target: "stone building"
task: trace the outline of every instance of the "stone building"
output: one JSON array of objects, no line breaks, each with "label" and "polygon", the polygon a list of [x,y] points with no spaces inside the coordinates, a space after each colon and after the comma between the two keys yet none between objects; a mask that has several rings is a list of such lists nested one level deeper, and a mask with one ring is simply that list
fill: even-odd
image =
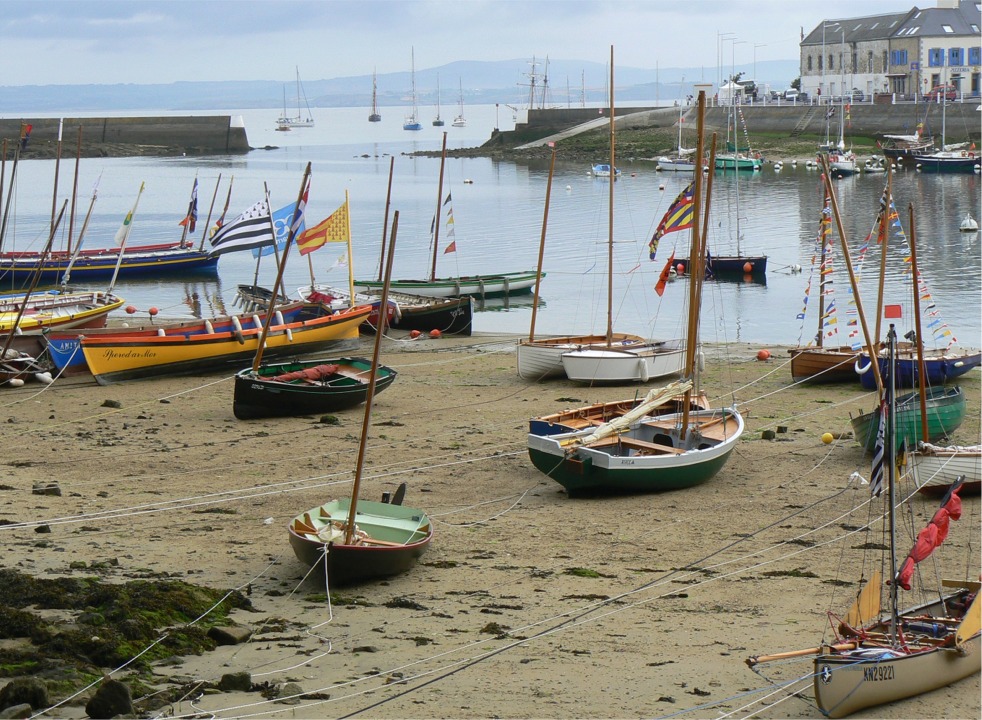
[{"label": "stone building", "polygon": [[957,97],[979,96],[982,85],[982,4],[977,0],[937,0],[937,7],[838,20],[825,20],[802,39],[800,45],[800,90],[815,100],[839,99],[843,94],[856,100],[884,96],[909,99],[927,94],[938,85],[952,85]]}]

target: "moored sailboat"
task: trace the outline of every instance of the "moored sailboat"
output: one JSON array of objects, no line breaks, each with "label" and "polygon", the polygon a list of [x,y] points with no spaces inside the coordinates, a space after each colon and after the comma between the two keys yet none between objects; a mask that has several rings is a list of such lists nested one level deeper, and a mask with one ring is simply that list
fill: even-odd
[{"label": "moored sailboat", "polygon": [[403,124],[403,129],[407,131],[420,131],[422,126],[418,119],[418,113],[415,79],[414,47],[412,51],[411,76],[411,112],[406,117]]}]

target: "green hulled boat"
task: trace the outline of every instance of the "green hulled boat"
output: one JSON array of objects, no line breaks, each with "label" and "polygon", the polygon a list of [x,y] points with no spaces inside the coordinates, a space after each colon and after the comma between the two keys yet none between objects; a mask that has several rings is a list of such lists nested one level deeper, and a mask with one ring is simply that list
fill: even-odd
[{"label": "green hulled boat", "polygon": [[[966,416],[966,397],[959,386],[928,388],[926,395],[928,442],[935,442],[948,436],[960,426]],[[908,393],[897,398],[896,409],[897,419],[896,438],[905,440],[909,449],[916,448],[918,442],[924,439],[922,429],[920,401],[918,393]],[[880,409],[850,418],[855,438],[867,451],[874,451],[880,415]]]}]

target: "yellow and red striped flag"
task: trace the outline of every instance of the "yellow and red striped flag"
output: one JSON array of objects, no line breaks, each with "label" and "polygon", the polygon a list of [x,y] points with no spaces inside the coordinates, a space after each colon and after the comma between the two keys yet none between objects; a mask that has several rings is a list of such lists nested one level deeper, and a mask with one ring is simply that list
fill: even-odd
[{"label": "yellow and red striped flag", "polygon": [[337,210],[324,220],[315,226],[304,231],[297,240],[297,246],[301,255],[307,255],[327,243],[348,241],[348,204],[347,199]]}]

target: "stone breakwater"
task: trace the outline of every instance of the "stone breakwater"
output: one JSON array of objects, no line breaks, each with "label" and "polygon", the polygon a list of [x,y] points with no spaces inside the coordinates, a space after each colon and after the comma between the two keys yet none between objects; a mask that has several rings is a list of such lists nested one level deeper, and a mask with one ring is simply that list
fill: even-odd
[{"label": "stone breakwater", "polygon": [[[81,154],[85,157],[204,155],[245,153],[251,150],[243,122],[240,116],[220,115],[215,116],[149,117],[68,118],[62,120],[62,155],[74,155],[77,144],[81,143]],[[0,142],[5,142],[8,160],[19,145],[22,149],[21,158],[53,158],[57,152],[59,118],[0,118]],[[23,146],[22,135],[25,125],[31,125],[29,141]]]}]

